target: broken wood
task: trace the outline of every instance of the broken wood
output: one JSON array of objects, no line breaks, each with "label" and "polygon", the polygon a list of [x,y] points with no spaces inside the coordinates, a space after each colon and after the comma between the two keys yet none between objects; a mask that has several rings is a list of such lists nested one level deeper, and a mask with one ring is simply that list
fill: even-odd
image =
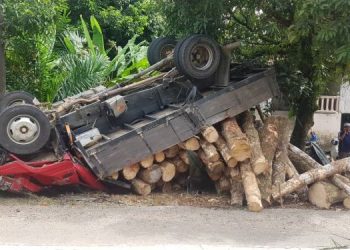
[{"label": "broken wood", "polygon": [[140,165],[144,168],[148,168],[152,166],[154,161],[154,156],[152,155],[150,155],[148,156],[140,162]]},{"label": "broken wood", "polygon": [[347,196],[345,192],[334,185],[330,183],[322,181],[318,182],[317,182],[310,187],[308,193],[309,201],[313,204],[320,208],[324,208],[329,209],[331,205],[340,202],[342,202]]},{"label": "broken wood", "polygon": [[136,178],[132,180],[131,183],[133,191],[137,194],[145,196],[151,193],[151,185],[139,179]]},{"label": "broken wood", "polygon": [[149,184],[153,184],[158,182],[161,179],[162,175],[162,171],[159,165],[155,164],[151,167],[146,169],[141,169],[139,172],[138,177],[145,182]]},{"label": "broken wood", "polygon": [[243,185],[247,202],[249,211],[258,212],[262,210],[263,208],[261,200],[261,196],[256,177],[251,167],[249,160],[240,163],[240,167],[242,178]]},{"label": "broken wood", "polygon": [[202,136],[210,143],[213,143],[217,141],[219,137],[218,131],[212,126],[209,126],[205,128],[201,131]]},{"label": "broken wood", "polygon": [[229,118],[231,119],[226,119],[222,124],[222,134],[224,137],[226,141],[227,145],[231,152],[231,155],[238,161],[243,161],[251,157],[251,148],[248,140],[241,130],[235,118]]},{"label": "broken wood", "polygon": [[216,148],[217,148],[225,162],[229,168],[233,168],[237,166],[238,161],[231,155],[231,152],[228,147],[224,139],[220,136],[219,136],[215,143]]},{"label": "broken wood", "polygon": [[255,174],[258,175],[268,170],[269,165],[264,155],[263,154],[260,142],[260,140],[258,132],[255,128],[254,124],[254,120],[252,114],[248,111],[247,111],[243,113],[243,122],[242,127],[250,143],[251,149],[251,166]]},{"label": "broken wood", "polygon": [[275,187],[274,188],[272,193],[272,197],[276,200],[284,196],[293,192],[306,185],[312,184],[312,183],[323,180],[329,177],[346,171],[350,169],[350,158],[343,158],[345,159],[338,160],[326,165],[321,168],[317,169],[313,169],[304,173],[281,184],[279,188]]},{"label": "broken wood", "polygon": [[176,168],[174,164],[168,161],[164,161],[161,163],[160,164],[162,176],[161,174],[163,182],[168,182],[172,180],[175,176],[176,172]]},{"label": "broken wood", "polygon": [[140,169],[140,165],[137,163],[134,164],[129,166],[128,166],[124,168],[123,168],[122,172],[125,179],[127,180],[131,180],[135,178]]}]

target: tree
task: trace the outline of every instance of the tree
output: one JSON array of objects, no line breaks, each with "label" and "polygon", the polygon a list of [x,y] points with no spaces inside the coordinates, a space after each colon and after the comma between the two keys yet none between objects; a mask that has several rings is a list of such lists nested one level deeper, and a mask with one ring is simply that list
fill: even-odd
[{"label": "tree", "polygon": [[[4,14],[2,5],[0,5],[0,94],[4,94],[6,90],[6,77],[5,58],[5,45],[4,26],[4,20],[3,16]],[[2,0],[0,3],[2,4]]]},{"label": "tree", "polygon": [[350,22],[348,13],[350,12],[350,1],[346,0],[288,0],[284,1],[276,0],[220,0],[216,1],[204,0],[197,1],[173,0],[158,0],[162,7],[161,9],[171,33],[180,36],[191,33],[204,33],[215,36],[222,42],[233,39],[241,39],[242,47],[239,53],[235,52],[234,58],[244,60],[255,58],[266,64],[273,62],[277,70],[280,88],[288,100],[291,113],[296,115],[296,124],[290,141],[297,146],[303,148],[307,133],[313,124],[313,113],[317,109],[316,102],[319,95],[324,88],[327,81],[348,74],[350,59]]}]

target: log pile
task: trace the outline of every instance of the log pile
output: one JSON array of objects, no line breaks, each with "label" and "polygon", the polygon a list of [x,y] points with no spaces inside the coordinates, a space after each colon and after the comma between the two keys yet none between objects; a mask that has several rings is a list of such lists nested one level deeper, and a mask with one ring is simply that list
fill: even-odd
[{"label": "log pile", "polygon": [[[123,168],[120,172],[113,175],[113,179],[119,179],[130,182],[133,191],[140,195],[147,195],[156,190],[163,192],[169,192],[183,188],[190,192],[194,183],[199,180],[212,183],[218,194],[225,194],[230,195],[229,203],[233,206],[241,206],[245,203],[250,211],[258,212],[269,206],[283,204],[285,198],[292,194],[301,197],[307,197],[311,203],[321,208],[329,208],[332,204],[342,202],[345,207],[350,209],[350,180],[341,174],[350,170],[350,160],[346,158],[324,166],[318,163],[304,152],[289,143],[291,129],[288,125],[288,118],[281,116],[274,116],[264,117],[263,127],[256,129],[256,120],[249,110],[237,116],[227,119],[216,125],[203,128],[200,134],[154,155],[150,155],[138,163]],[[204,173],[207,179],[203,178]]]}]

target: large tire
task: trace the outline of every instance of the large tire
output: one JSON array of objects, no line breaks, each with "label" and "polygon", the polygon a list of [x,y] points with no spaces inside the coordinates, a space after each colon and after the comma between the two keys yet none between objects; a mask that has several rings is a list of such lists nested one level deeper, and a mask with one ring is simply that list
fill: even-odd
[{"label": "large tire", "polygon": [[[147,53],[147,57],[150,64],[151,65],[153,65],[165,58],[173,51],[175,47],[177,42],[173,39],[165,37],[161,37],[156,39],[152,41],[148,48]],[[169,70],[169,68],[168,68],[164,70]]]},{"label": "large tire", "polygon": [[219,45],[215,41],[208,37],[203,35],[193,35],[182,41],[176,48],[174,52],[175,64],[179,72],[191,79],[207,79],[213,76],[218,68],[220,63],[221,51]]},{"label": "large tire", "polygon": [[4,110],[5,109],[10,106],[21,104],[27,104],[34,105],[34,101],[35,97],[28,93],[23,91],[14,91],[5,94],[0,97],[0,111]]},{"label": "large tire", "polygon": [[8,107],[0,113],[0,143],[1,147],[14,154],[23,155],[35,153],[45,146],[49,139],[51,130],[50,122],[45,114],[41,110],[34,106],[25,104]]}]

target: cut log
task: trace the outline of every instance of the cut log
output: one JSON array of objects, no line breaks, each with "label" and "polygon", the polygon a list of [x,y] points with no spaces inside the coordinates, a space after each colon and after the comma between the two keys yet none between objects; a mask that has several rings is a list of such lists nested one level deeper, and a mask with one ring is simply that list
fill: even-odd
[{"label": "cut log", "polygon": [[180,159],[183,161],[188,165],[190,164],[190,160],[188,155],[186,151],[182,150],[183,151],[180,151],[178,155],[179,155]]},{"label": "cut log", "polygon": [[221,176],[225,168],[225,164],[221,161],[220,160],[213,162],[209,161],[206,155],[203,150],[199,150],[198,153],[198,155],[199,157],[206,167],[207,168],[207,172],[209,172],[213,175],[217,176],[219,175]]},{"label": "cut log", "polygon": [[164,182],[168,182],[172,180],[175,176],[176,172],[176,168],[174,164],[173,164],[168,161],[165,161],[161,163],[160,164],[162,175],[162,179]]},{"label": "cut log", "polygon": [[314,184],[309,188],[308,196],[310,202],[320,208],[324,208],[329,209],[331,205],[340,202],[342,202],[347,196],[345,192],[334,185],[330,183],[321,181]]},{"label": "cut log", "polygon": [[162,171],[159,165],[155,164],[151,167],[146,169],[141,169],[138,174],[138,177],[145,182],[149,184],[153,184],[158,182],[161,179],[162,175]]},{"label": "cut log", "polygon": [[140,195],[144,195],[143,196],[147,195],[151,193],[151,185],[146,183],[143,181],[139,179],[136,178],[131,181],[132,188],[134,192]]},{"label": "cut log", "polygon": [[163,193],[170,193],[172,190],[172,183],[170,182],[164,182],[162,179],[160,180],[156,183],[157,188]]},{"label": "cut log", "polygon": [[286,166],[286,158],[284,158],[285,156],[281,150],[278,150],[276,153],[274,162],[273,163],[273,169],[272,178],[272,182],[274,186],[278,186],[285,182],[286,172],[287,167]]},{"label": "cut log", "polygon": [[262,210],[263,208],[261,200],[261,195],[258,186],[257,182],[256,177],[251,167],[249,160],[240,163],[240,167],[242,178],[243,185],[247,202],[249,211],[258,212]]},{"label": "cut log", "polygon": [[[320,164],[303,151],[291,144],[290,143],[288,148],[289,156],[293,162],[296,167],[303,173],[314,169],[320,169],[324,168],[324,166]],[[342,189],[350,195],[350,180],[347,178],[338,174],[336,174],[330,179],[333,184]]]},{"label": "cut log", "polygon": [[188,150],[195,151],[199,149],[200,147],[200,145],[198,139],[194,137],[191,138],[180,144],[179,143],[180,148]]},{"label": "cut log", "polygon": [[200,140],[200,145],[206,157],[209,162],[215,162],[219,161],[220,157],[220,156],[216,149],[214,145],[210,143],[203,139]]},{"label": "cut log", "polygon": [[262,201],[264,206],[265,207],[271,204],[272,180],[272,163],[275,155],[278,142],[278,134],[277,129],[278,117],[274,116],[271,116],[266,118],[264,125],[259,135],[261,144],[262,151],[268,163],[268,169],[263,173],[257,176],[258,180],[258,183],[261,194]]},{"label": "cut log", "polygon": [[165,150],[164,153],[167,159],[168,158],[173,158],[179,153],[179,149],[178,145],[175,145]]},{"label": "cut log", "polygon": [[345,159],[338,160],[326,165],[321,168],[317,169],[313,169],[287,181],[281,184],[279,188],[274,187],[272,194],[273,198],[276,200],[279,198],[291,193],[306,185],[312,184],[312,183],[323,180],[329,177],[349,170],[350,168],[350,158],[343,158]]},{"label": "cut log", "polygon": [[251,157],[251,148],[248,140],[246,136],[244,135],[239,126],[234,118],[229,118],[231,119],[226,119],[222,124],[222,133],[231,152],[231,154],[235,159],[239,161],[243,161]]},{"label": "cut log", "polygon": [[218,194],[222,194],[228,192],[230,192],[231,187],[231,183],[229,178],[224,176],[222,176],[219,180],[215,182],[215,186]]},{"label": "cut log", "polygon": [[343,204],[346,209],[350,209],[350,197],[348,197],[344,199]]},{"label": "cut log", "polygon": [[161,152],[156,153],[154,156],[155,161],[158,163],[163,162],[165,159],[165,155],[163,151],[159,151]]},{"label": "cut log", "polygon": [[127,180],[131,180],[135,178],[140,169],[140,165],[137,163],[134,164],[129,166],[128,166],[124,168],[123,168],[122,172],[125,179]]},{"label": "cut log", "polygon": [[120,172],[116,171],[112,173],[111,178],[113,180],[117,180],[119,177],[119,173]]},{"label": "cut log", "polygon": [[215,143],[216,148],[217,148],[225,162],[229,168],[233,168],[236,167],[238,162],[237,161],[231,154],[231,152],[228,147],[224,139],[220,136],[218,136],[218,138],[216,142]]},{"label": "cut log", "polygon": [[202,135],[209,143],[213,143],[217,141],[219,137],[218,131],[212,126],[211,126],[204,128],[201,132]]},{"label": "cut log", "polygon": [[150,155],[144,159],[140,162],[140,165],[144,168],[148,168],[152,166],[154,161],[154,156],[152,155]]},{"label": "cut log", "polygon": [[238,181],[232,181],[231,179],[231,187],[230,191],[231,197],[230,204],[234,206],[239,206],[240,208],[243,204],[244,190],[243,187],[242,182]]},{"label": "cut log", "polygon": [[224,173],[224,175],[232,180],[237,181],[241,181],[241,176],[239,167],[235,168],[225,168]]},{"label": "cut log", "polygon": [[267,171],[269,167],[268,163],[265,157],[262,152],[262,149],[260,144],[260,140],[258,132],[255,128],[254,123],[254,119],[252,115],[249,111],[247,111],[243,113],[243,122],[242,127],[250,143],[251,149],[251,166],[255,174],[258,175],[262,173]]},{"label": "cut log", "polygon": [[207,173],[209,177],[212,181],[217,181],[221,178],[223,174],[221,173],[213,173],[207,170]]},{"label": "cut log", "polygon": [[184,173],[188,171],[189,167],[189,165],[187,165],[180,157],[176,157],[172,159],[171,158],[171,162],[169,159],[170,162],[174,164],[176,168],[176,172],[180,173]]}]

